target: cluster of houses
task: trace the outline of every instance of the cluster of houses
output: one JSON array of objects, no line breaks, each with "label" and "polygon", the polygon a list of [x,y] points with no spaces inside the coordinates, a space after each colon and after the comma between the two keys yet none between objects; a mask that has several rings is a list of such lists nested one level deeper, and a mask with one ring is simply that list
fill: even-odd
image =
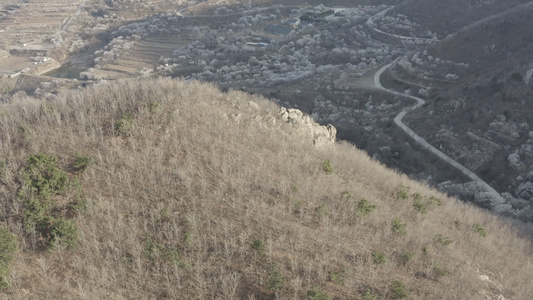
[{"label": "cluster of houses", "polygon": [[32,60],[34,65],[47,62],[51,60],[51,58],[50,57],[42,56],[37,56],[35,57],[31,57]]},{"label": "cluster of houses", "polygon": [[[44,63],[50,61],[51,59],[50,57],[42,56],[38,56],[36,57],[31,57],[32,60],[34,65]],[[8,75],[8,78],[14,78],[24,73],[27,73],[31,71],[31,69],[29,68],[23,68],[22,70],[13,72],[13,73]]]}]

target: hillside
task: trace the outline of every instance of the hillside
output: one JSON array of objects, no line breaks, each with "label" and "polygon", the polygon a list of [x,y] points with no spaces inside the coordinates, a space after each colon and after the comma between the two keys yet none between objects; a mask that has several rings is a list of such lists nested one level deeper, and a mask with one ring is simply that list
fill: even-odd
[{"label": "hillside", "polygon": [[[436,33],[439,40],[466,27],[488,18],[529,2],[526,0],[450,0],[443,1],[433,0],[410,0],[397,3],[397,6],[390,10],[387,15],[392,18],[406,19],[415,24],[414,33],[412,36],[420,36],[425,34],[428,30]],[[399,34],[406,34],[405,30],[397,29],[387,32]]]},{"label": "hillside", "polygon": [[[65,6],[65,1],[27,0],[23,5],[0,4],[0,103],[29,96],[52,101],[63,90],[96,84],[100,81],[161,76],[211,82],[224,91],[234,89],[262,95],[285,107],[299,109],[322,125],[332,124],[338,131],[337,137],[356,145],[374,159],[415,179],[463,200],[524,221],[533,221],[533,132],[531,128],[529,97],[532,72],[529,30],[532,4],[525,0],[445,0],[357,0],[312,1],[282,0],[201,0],[127,0],[115,1],[87,0]],[[405,116],[406,124],[429,143],[480,177],[499,193],[505,201],[497,210],[478,187],[454,167],[424,149],[393,122],[397,115],[412,105],[412,99],[378,90],[372,79],[380,67],[393,63],[383,77],[383,84],[387,88],[422,96],[427,105]]]},{"label": "hillside", "polygon": [[[426,105],[408,116],[407,120],[415,130],[433,144],[478,174],[501,193],[512,208],[508,214],[531,221],[531,196],[533,192],[533,134],[531,127],[532,104],[529,100],[532,91],[531,78],[532,73],[531,56],[532,45],[529,30],[533,24],[530,16],[533,11],[531,3],[495,16],[488,22],[475,24],[433,45],[426,50],[402,60],[392,71],[393,80],[388,85],[402,91],[409,89],[423,96],[427,101]],[[482,206],[487,207],[486,199],[480,199],[466,187],[452,187],[447,190],[457,189],[464,200],[471,200]]]},{"label": "hillside", "polygon": [[[41,102],[31,98],[14,100],[0,106],[1,198],[1,225],[15,235],[17,248],[4,281],[8,285],[2,292],[2,299],[398,299],[528,299],[533,292],[530,279],[533,275],[530,229],[517,227],[482,210],[447,197],[384,167],[348,143],[330,143],[333,128],[319,127],[297,111],[285,111],[263,98],[233,91],[224,93],[211,85],[167,79],[103,82],[87,89],[60,95],[55,101]],[[7,253],[15,247],[4,247],[0,256],[2,263],[9,261]]]}]

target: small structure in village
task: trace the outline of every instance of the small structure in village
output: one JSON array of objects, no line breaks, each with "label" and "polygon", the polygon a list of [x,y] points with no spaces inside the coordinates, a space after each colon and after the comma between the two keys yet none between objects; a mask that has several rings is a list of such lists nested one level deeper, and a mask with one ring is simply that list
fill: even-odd
[{"label": "small structure in village", "polygon": [[291,28],[295,29],[298,28],[301,23],[301,21],[298,17],[297,19],[289,19],[287,22],[287,26],[288,24]]}]

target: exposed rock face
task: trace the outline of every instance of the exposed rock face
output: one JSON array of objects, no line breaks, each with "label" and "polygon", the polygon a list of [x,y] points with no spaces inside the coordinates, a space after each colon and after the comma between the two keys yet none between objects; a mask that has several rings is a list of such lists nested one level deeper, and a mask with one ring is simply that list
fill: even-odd
[{"label": "exposed rock face", "polygon": [[282,121],[291,124],[293,128],[292,132],[301,135],[306,135],[310,136],[314,145],[320,147],[335,144],[336,136],[337,131],[335,127],[329,124],[325,126],[320,125],[313,120],[310,116],[303,114],[300,110],[291,108],[287,109],[282,107],[278,115]]},{"label": "exposed rock face", "polygon": [[481,291],[481,293],[484,297],[484,299],[491,300],[505,300],[505,298],[501,293],[502,288],[501,284],[499,284],[491,280],[490,279],[487,275],[479,275],[479,279],[486,284],[485,289]]},{"label": "exposed rock face", "polygon": [[279,120],[290,125],[287,131],[287,126],[282,130],[283,134],[293,135],[304,140],[317,147],[323,147],[335,145],[337,130],[333,125],[322,126],[316,122],[308,115],[304,115],[304,113],[297,109],[289,108],[289,109],[282,107],[277,114],[269,110],[263,111],[257,103],[250,101],[246,105],[238,104],[238,98],[233,101],[233,106],[240,111],[229,114],[224,113],[220,114],[222,118],[235,124],[256,126],[263,129],[267,127],[275,126]]}]

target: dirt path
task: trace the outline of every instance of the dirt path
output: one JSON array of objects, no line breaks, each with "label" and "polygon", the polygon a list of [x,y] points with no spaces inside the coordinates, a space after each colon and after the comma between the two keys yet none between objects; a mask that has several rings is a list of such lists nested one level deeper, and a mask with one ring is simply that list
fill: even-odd
[{"label": "dirt path", "polygon": [[81,1],[78,6],[76,12],[70,16],[63,26],[61,27],[60,32],[62,33],[66,32],[66,31],[72,22],[75,21],[81,12],[86,0],[81,0]]},{"label": "dirt path", "polygon": [[487,183],[477,176],[476,174],[431,145],[402,122],[402,120],[406,114],[420,107],[425,104],[425,101],[421,98],[401,93],[384,88],[380,81],[381,74],[396,62],[394,62],[380,68],[374,75],[374,86],[378,89],[391,94],[412,99],[416,101],[416,104],[401,111],[394,119],[394,123],[396,124],[413,139],[425,148],[440,158],[460,171],[465,175],[474,181],[488,193],[492,200],[492,205],[493,207],[504,202],[503,199],[499,193]]},{"label": "dirt path", "polygon": [[501,12],[497,14],[493,15],[490,16],[472,23],[460,29],[456,32],[449,35],[441,41],[443,41],[444,42],[450,40],[456,36],[460,33],[468,30],[476,26],[478,26],[482,24],[504,16],[511,13],[521,10],[530,9],[533,5],[533,1],[529,1],[528,3],[522,4]]},{"label": "dirt path", "polygon": [[377,13],[373,16],[368,19],[366,23],[366,25],[370,27],[371,29],[375,31],[386,35],[404,40],[410,40],[421,43],[433,43],[438,41],[437,39],[429,38],[423,38],[415,37],[403,36],[390,33],[382,31],[383,30],[378,29],[374,21],[375,20],[384,17],[387,12],[395,7],[396,6],[392,6],[388,8]]}]

